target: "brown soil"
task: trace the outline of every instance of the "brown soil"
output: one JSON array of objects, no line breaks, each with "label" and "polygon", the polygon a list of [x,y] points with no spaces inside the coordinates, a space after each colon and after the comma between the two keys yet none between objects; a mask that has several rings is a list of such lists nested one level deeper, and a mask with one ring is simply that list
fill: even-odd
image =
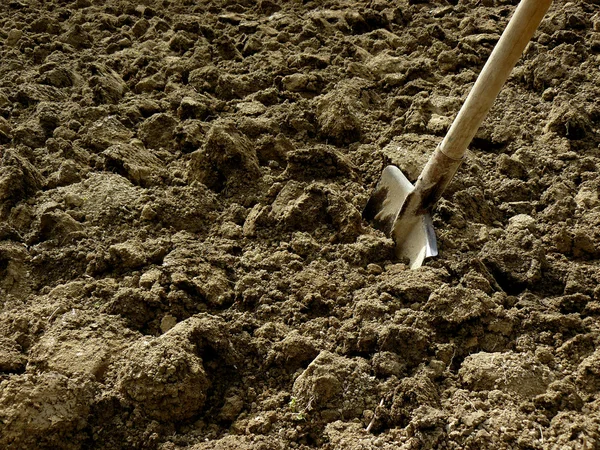
[{"label": "brown soil", "polygon": [[322,0],[106,0],[3,0],[0,14],[0,449],[263,449],[600,449],[600,134],[600,1],[555,2],[475,139],[466,160],[434,213],[440,256],[415,272],[393,258],[393,242],[361,219],[361,211],[385,163],[397,164],[414,180],[452,120],[515,7],[517,0]]}]

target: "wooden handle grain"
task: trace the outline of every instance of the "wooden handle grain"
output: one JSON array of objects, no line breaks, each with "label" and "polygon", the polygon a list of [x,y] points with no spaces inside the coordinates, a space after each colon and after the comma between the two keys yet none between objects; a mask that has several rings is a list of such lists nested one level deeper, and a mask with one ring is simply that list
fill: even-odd
[{"label": "wooden handle grain", "polygon": [[481,72],[477,80],[439,148],[449,158],[457,160],[461,159],[508,77],[540,23],[553,0],[522,0]]}]

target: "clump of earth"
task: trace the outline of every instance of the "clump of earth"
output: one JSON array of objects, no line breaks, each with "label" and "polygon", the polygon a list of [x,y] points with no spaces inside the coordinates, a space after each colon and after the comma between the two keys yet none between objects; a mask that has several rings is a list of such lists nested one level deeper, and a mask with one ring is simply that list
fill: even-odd
[{"label": "clump of earth", "polygon": [[600,134],[600,5],[597,0],[555,1],[471,145],[467,158],[432,215],[441,254],[414,272],[394,257],[394,242],[362,219],[361,212],[385,164],[397,164],[413,182],[448,128],[516,6],[517,0],[282,1],[6,0],[0,12],[0,447],[4,449],[146,449],[169,450],[234,449],[588,449],[600,447]]}]

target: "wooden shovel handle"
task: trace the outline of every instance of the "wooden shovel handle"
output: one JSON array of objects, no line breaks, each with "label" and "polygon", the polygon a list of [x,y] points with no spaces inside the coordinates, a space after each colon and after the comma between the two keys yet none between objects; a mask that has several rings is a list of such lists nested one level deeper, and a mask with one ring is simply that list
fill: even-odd
[{"label": "wooden shovel handle", "polygon": [[454,160],[460,160],[495,100],[505,82],[543,18],[553,0],[522,0],[494,49],[447,134],[438,149],[446,156]]}]

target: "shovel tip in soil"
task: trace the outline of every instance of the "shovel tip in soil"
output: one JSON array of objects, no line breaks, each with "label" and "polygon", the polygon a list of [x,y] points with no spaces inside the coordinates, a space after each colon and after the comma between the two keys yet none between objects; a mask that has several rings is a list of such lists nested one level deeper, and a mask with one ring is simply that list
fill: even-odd
[{"label": "shovel tip in soil", "polygon": [[410,268],[415,269],[421,266],[425,260],[438,254],[435,234],[429,213],[410,215],[411,221],[399,220],[402,209],[408,204],[407,199],[413,193],[414,187],[397,166],[390,165],[383,170],[382,175],[373,192],[363,212],[363,217],[375,227],[394,239],[396,246],[396,256],[400,259],[408,259]]}]

